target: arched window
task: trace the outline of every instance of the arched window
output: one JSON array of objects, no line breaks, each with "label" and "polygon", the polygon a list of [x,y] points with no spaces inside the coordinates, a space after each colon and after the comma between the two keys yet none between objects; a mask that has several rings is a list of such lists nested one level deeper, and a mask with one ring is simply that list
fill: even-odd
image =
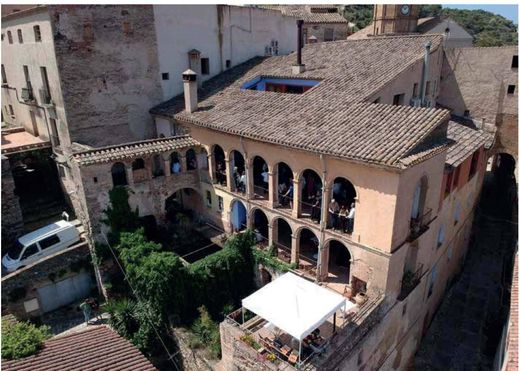
[{"label": "arched window", "polygon": [[153,177],[163,176],[164,174],[163,164],[163,160],[160,155],[157,154],[153,156],[152,165],[152,171]]},{"label": "arched window", "polygon": [[196,154],[194,149],[189,149],[186,153],[186,162],[187,170],[193,170],[197,169],[197,161]]},{"label": "arched window", "polygon": [[112,167],[111,170],[113,185],[114,187],[119,186],[124,186],[128,184],[127,182],[126,173],[126,169],[124,164],[120,162],[116,162]]},{"label": "arched window", "polygon": [[423,215],[427,189],[428,185],[426,176],[423,176],[421,179],[414,192],[412,207],[411,216],[411,220],[417,220]]},{"label": "arched window", "polygon": [[171,172],[172,174],[176,174],[181,172],[181,166],[178,153],[177,152],[173,152],[170,156],[170,160]]},{"label": "arched window", "polygon": [[143,159],[139,158],[132,162],[132,170],[138,170],[143,169],[145,168],[145,164]]},{"label": "arched window", "polygon": [[437,239],[437,248],[439,248],[443,243],[445,239],[445,230],[444,225],[441,225],[438,232]]}]

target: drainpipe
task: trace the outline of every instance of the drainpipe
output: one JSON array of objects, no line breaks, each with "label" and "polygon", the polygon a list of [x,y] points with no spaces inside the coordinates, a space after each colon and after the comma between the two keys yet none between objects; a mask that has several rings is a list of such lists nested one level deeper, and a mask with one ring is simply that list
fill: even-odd
[{"label": "drainpipe", "polygon": [[322,192],[321,217],[320,224],[320,241],[318,249],[318,262],[317,262],[319,269],[317,269],[317,282],[322,275],[322,256],[324,247],[325,235],[326,224],[325,223],[326,217],[328,210],[328,201],[325,197],[327,193],[326,190],[327,184],[326,179],[327,171],[325,157],[320,153],[320,158],[322,169],[322,183],[323,181]]},{"label": "drainpipe", "polygon": [[430,56],[431,42],[429,41],[423,46],[425,47],[425,51],[423,67],[421,81],[421,106],[424,107],[426,106],[425,98],[426,94],[426,88],[428,77],[429,68]]}]

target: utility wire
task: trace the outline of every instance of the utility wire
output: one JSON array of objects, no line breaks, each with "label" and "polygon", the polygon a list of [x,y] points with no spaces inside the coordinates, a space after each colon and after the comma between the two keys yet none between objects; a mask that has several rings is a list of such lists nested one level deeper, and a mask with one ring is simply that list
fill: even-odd
[{"label": "utility wire", "polygon": [[[144,303],[137,294],[137,291],[133,287],[128,279],[127,275],[118,259],[107,238],[105,234],[102,231],[102,235],[106,242],[116,262],[124,276],[124,277],[132,291],[138,302]],[[169,359],[174,365],[176,370],[181,371],[173,358],[178,352],[172,355],[169,351],[165,343],[159,333],[152,320],[147,315],[147,318],[153,329],[157,337],[161,343],[167,354]],[[148,311],[144,313],[149,314]]]}]

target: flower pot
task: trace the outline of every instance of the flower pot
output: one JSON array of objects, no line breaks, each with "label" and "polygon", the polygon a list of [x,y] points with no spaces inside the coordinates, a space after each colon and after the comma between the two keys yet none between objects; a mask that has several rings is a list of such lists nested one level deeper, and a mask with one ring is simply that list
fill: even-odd
[{"label": "flower pot", "polygon": [[358,292],[354,298],[355,302],[359,305],[360,305],[364,304],[367,300],[367,297],[365,293],[359,292],[359,294]]}]

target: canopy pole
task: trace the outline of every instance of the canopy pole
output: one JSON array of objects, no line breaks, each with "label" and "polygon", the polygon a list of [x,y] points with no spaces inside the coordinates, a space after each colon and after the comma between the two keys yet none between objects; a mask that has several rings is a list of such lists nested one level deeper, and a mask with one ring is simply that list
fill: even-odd
[{"label": "canopy pole", "polygon": [[298,368],[300,368],[301,364],[301,349],[302,341],[300,338],[299,342],[299,346],[298,361],[297,366],[298,364]]},{"label": "canopy pole", "polygon": [[242,325],[244,324],[245,316],[245,308],[243,307],[241,308],[242,320]]},{"label": "canopy pole", "polygon": [[336,311],[333,316],[333,333],[337,332],[336,331]]}]

